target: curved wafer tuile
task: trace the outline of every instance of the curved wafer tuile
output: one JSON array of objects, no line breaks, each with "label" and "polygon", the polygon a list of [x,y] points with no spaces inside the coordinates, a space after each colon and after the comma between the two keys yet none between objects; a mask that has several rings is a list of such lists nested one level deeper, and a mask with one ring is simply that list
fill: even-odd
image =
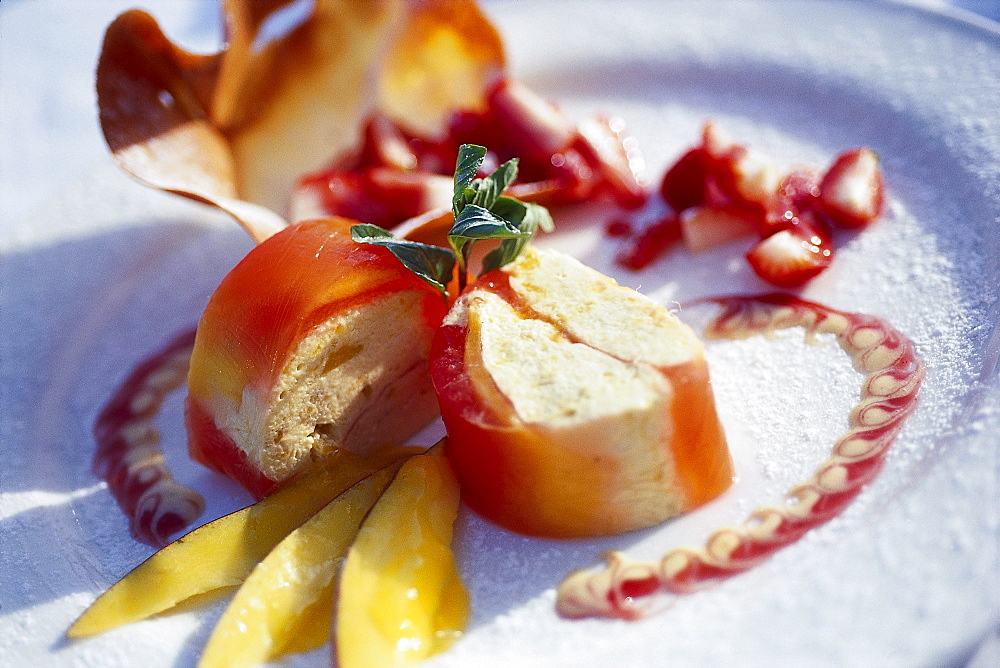
[{"label": "curved wafer tuile", "polygon": [[916,409],[918,393],[927,369],[915,352],[912,342],[880,317],[844,312],[782,294],[756,296],[730,296],[703,300],[721,305],[721,312],[706,329],[708,339],[737,339],[770,334],[782,329],[804,327],[809,341],[824,333],[833,334],[858,371],[865,374],[860,401],[851,412],[848,430],[835,442],[830,457],[818,467],[813,476],[790,489],[783,505],[762,507],[752,512],[744,525],[720,529],[710,536],[703,548],[679,547],[667,553],[657,562],[633,562],[617,552],[606,555],[607,567],[595,573],[582,571],[570,575],[558,589],[557,611],[567,618],[606,617],[637,619],[653,611],[652,595],[658,592],[682,594],[702,589],[720,580],[748,570],[840,512],[879,471],[888,450],[908,416]]},{"label": "curved wafer tuile", "polygon": [[505,69],[505,55],[499,34],[473,0],[316,0],[308,16],[282,34],[268,39],[270,21],[292,0],[263,0],[251,3],[228,0],[223,3],[226,45],[219,53],[203,55],[190,52],[171,42],[151,15],[137,9],[123,13],[107,29],[96,73],[96,86],[101,127],[111,153],[126,172],[146,185],[218,207],[235,218],[258,243],[286,226],[286,209],[294,183],[304,174],[319,169],[357,148],[364,119],[379,110],[408,127],[438,133],[453,110],[481,106],[485,90]]}]

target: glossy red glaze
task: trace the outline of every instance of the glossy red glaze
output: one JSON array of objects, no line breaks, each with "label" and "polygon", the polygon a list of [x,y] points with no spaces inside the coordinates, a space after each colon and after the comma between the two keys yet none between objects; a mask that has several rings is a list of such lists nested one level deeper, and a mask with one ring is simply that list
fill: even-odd
[{"label": "glossy red glaze", "polygon": [[881,214],[884,206],[884,184],[877,155],[869,148],[856,148],[840,153],[821,180],[819,199],[824,213],[834,224],[846,228],[860,228],[866,226]]},{"label": "glossy red glaze", "polygon": [[761,238],[765,238],[771,234],[798,225],[804,217],[814,216],[819,206],[819,176],[813,169],[797,168],[785,176],[779,185],[773,202],[766,213],[765,220],[760,233]]},{"label": "glossy red glaze", "polygon": [[788,288],[801,286],[826,269],[832,263],[833,253],[828,240],[813,232],[808,225],[800,225],[781,230],[761,240],[748,251],[745,256],[753,271],[761,278],[776,286]]},{"label": "glossy red glaze", "polygon": [[696,147],[683,154],[665,173],[660,185],[660,193],[664,200],[678,213],[690,207],[706,203],[706,186],[710,171],[710,158],[707,152],[701,147]]}]

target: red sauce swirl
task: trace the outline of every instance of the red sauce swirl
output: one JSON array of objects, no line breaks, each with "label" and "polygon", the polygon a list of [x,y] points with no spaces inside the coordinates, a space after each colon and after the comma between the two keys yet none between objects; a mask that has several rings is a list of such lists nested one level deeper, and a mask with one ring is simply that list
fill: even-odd
[{"label": "red sauce swirl", "polygon": [[723,310],[707,328],[706,337],[739,339],[793,327],[805,327],[807,341],[823,333],[833,333],[842,349],[850,356],[856,369],[865,375],[860,401],[851,412],[848,431],[837,440],[828,459],[820,465],[812,477],[788,490],[786,504],[755,509],[742,526],[720,529],[711,535],[703,548],[680,547],[670,551],[657,562],[632,562],[620,553],[608,554],[606,568],[598,572],[578,572],[570,575],[558,588],[557,611],[567,618],[600,617],[637,619],[651,612],[649,597],[658,592],[684,595],[750,569],[812,529],[837,515],[878,473],[889,448],[907,418],[916,408],[918,391],[927,370],[908,339],[883,320],[874,316],[839,311],[783,294],[752,297],[725,297],[703,300],[719,304]]},{"label": "red sauce swirl", "polygon": [[195,334],[193,329],[179,335],[156,354],[139,365],[128,376],[97,417],[93,430],[97,446],[93,461],[93,472],[106,481],[112,494],[129,519],[131,533],[138,541],[160,548],[168,542],[170,536],[191,524],[204,511],[204,500],[197,492],[176,482],[169,471],[159,444],[161,434],[152,422],[165,398],[185,381]]}]

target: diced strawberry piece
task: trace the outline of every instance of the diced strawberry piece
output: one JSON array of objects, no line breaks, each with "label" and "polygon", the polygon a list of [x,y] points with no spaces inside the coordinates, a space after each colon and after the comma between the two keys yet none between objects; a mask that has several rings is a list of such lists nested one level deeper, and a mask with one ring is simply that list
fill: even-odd
[{"label": "diced strawberry piece", "polygon": [[412,150],[406,138],[395,123],[383,115],[375,115],[369,121],[364,130],[363,136],[364,140],[355,169],[367,167],[388,167],[404,170],[410,170],[417,167],[417,157]]},{"label": "diced strawberry piece", "polygon": [[705,194],[704,205],[706,206],[719,208],[729,206],[735,203],[733,199],[720,185],[714,175],[710,174],[707,179],[705,185]]},{"label": "diced strawberry piece", "polygon": [[666,200],[679,211],[691,206],[706,204],[714,206],[723,206],[736,203],[764,208],[769,208],[781,179],[781,173],[768,157],[743,145],[737,144],[712,123],[707,123],[703,130],[701,146],[689,151],[668,171],[661,186],[661,192]]},{"label": "diced strawberry piece", "polygon": [[611,237],[618,238],[625,238],[633,236],[633,228],[630,221],[620,218],[616,218],[607,222],[605,229],[606,234]]},{"label": "diced strawberry piece", "polygon": [[768,208],[771,203],[782,177],[781,173],[771,159],[762,153],[746,146],[737,144],[726,138],[722,138],[721,133],[712,126],[706,126],[704,150],[709,157],[709,170],[719,187],[731,201]]},{"label": "diced strawberry piece", "polygon": [[505,138],[510,142],[513,152],[525,159],[547,158],[566,149],[576,137],[576,130],[571,121],[556,107],[533,92],[525,86],[512,80],[502,80],[489,94],[488,103]]},{"label": "diced strawberry piece", "polygon": [[818,236],[805,237],[792,230],[782,230],[760,241],[745,256],[756,274],[768,282],[781,287],[795,287],[803,284],[824,270],[832,262],[832,252]]},{"label": "diced strawberry piece", "polygon": [[781,175],[774,163],[762,153],[743,147],[737,147],[730,151],[726,158],[718,162],[719,167],[716,172],[716,178],[722,188],[736,201],[756,205],[765,208],[771,204],[781,179]]},{"label": "diced strawberry piece", "polygon": [[[819,175],[813,170],[800,167],[785,176],[777,187],[775,195],[766,213],[764,224],[760,232],[761,238],[765,238],[776,232],[798,225],[806,212],[816,212],[819,208]],[[827,233],[823,238],[829,238]]]},{"label": "diced strawberry piece", "polygon": [[618,118],[598,117],[585,120],[578,125],[579,135],[587,150],[592,168],[603,183],[603,187],[618,204],[626,208],[638,208],[646,202],[647,195],[638,178],[644,164],[636,139],[627,134],[623,121]]},{"label": "diced strawberry piece", "polygon": [[450,205],[453,188],[452,180],[447,177],[426,172],[403,171],[387,167],[371,167],[360,171],[332,170],[307,177],[299,185],[293,195],[293,210],[304,211],[299,202],[309,199],[315,209],[310,217],[340,216],[389,228],[431,209]]},{"label": "diced strawberry piece", "polygon": [[461,110],[454,112],[450,118],[448,135],[453,144],[458,145],[466,143],[477,143],[489,147],[497,146],[502,139],[497,132],[497,122],[489,108],[483,111]]},{"label": "diced strawberry piece", "polygon": [[699,147],[690,150],[683,155],[666,172],[661,183],[660,192],[664,200],[677,212],[705,203],[706,199],[706,184],[709,174],[710,157],[704,149]]},{"label": "diced strawberry piece", "polygon": [[676,216],[670,215],[646,227],[640,234],[633,238],[629,248],[617,258],[617,262],[625,268],[636,271],[642,270],[664,255],[681,237],[680,224]]},{"label": "diced strawberry piece", "polygon": [[596,197],[599,193],[602,182],[599,163],[593,156],[592,151],[579,136],[571,145],[562,151],[552,154],[537,173],[561,182],[563,192],[553,201],[558,202],[575,202],[584,201]]},{"label": "diced strawberry piece", "polygon": [[859,228],[867,225],[881,214],[884,202],[884,185],[877,154],[867,148],[856,148],[841,154],[834,162],[821,181],[819,197],[824,211],[832,222],[845,228]]},{"label": "diced strawberry piece", "polygon": [[712,122],[708,122],[703,126],[702,137],[702,147],[711,159],[725,159],[732,149],[739,147],[728,135]]},{"label": "diced strawberry piece", "polygon": [[756,236],[762,224],[762,216],[758,209],[737,205],[720,207],[698,206],[687,209],[680,214],[680,227],[685,246],[690,252],[697,253],[746,237]]},{"label": "diced strawberry piece", "polygon": [[391,169],[372,169],[368,174],[372,197],[380,197],[391,212],[390,216],[394,225],[401,221],[431,210],[451,205],[454,190],[453,179],[445,176],[421,172],[408,172]]}]

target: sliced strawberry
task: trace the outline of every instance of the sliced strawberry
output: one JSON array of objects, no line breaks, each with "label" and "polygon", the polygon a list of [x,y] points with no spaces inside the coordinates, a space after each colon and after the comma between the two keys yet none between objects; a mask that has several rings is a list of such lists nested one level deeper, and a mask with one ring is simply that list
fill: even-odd
[{"label": "sliced strawberry", "polygon": [[805,237],[792,230],[786,229],[778,232],[757,243],[745,256],[757,275],[775,285],[782,287],[795,287],[803,284],[824,270],[832,260],[832,252],[819,236]]},{"label": "sliced strawberry", "polygon": [[711,158],[717,160],[724,159],[728,156],[729,152],[738,147],[731,137],[710,121],[703,126],[702,137],[702,147]]},{"label": "sliced strawberry", "polygon": [[683,155],[666,172],[661,183],[660,192],[663,198],[675,212],[680,212],[688,208],[706,203],[706,184],[709,174],[710,157],[704,148],[699,147],[690,150]]},{"label": "sliced strawberry", "polygon": [[411,170],[417,167],[418,160],[405,137],[397,125],[385,116],[380,114],[372,117],[366,126],[363,135],[364,140],[355,169],[378,166],[383,167],[390,167],[402,170]]},{"label": "sliced strawberry", "polygon": [[616,258],[618,264],[628,269],[636,271],[644,269],[661,257],[681,238],[680,224],[677,216],[669,215],[648,226],[632,239],[628,249]]},{"label": "sliced strawberry", "polygon": [[881,214],[884,202],[884,185],[877,154],[867,148],[856,148],[841,154],[834,162],[821,181],[819,198],[825,213],[833,223],[847,228],[855,228],[864,227]]},{"label": "sliced strawberry", "polygon": [[782,176],[773,161],[762,153],[745,147],[737,147],[729,151],[726,158],[718,162],[716,178],[722,188],[736,201],[765,208],[771,204],[781,180]]},{"label": "sliced strawberry", "polygon": [[[721,190],[732,202],[767,208],[771,205],[783,175],[772,160],[764,154],[748,147],[715,137],[706,141],[705,151],[710,157],[709,172]],[[706,131],[706,135],[711,136],[714,132]],[[724,151],[719,149],[723,146],[728,146]],[[715,148],[709,149],[711,144],[715,144]]]},{"label": "sliced strawberry", "polygon": [[606,223],[605,228],[605,232],[609,237],[618,238],[627,238],[632,236],[634,232],[632,224],[629,220],[621,218],[614,218]]},{"label": "sliced strawberry", "polygon": [[516,155],[529,160],[548,157],[566,150],[576,137],[576,130],[572,122],[561,110],[518,82],[504,79],[489,93],[488,102],[498,127]]},{"label": "sliced strawberry", "polygon": [[579,137],[583,144],[582,151],[589,159],[592,168],[603,183],[603,187],[616,203],[626,208],[637,208],[645,204],[647,197],[645,189],[639,182],[639,174],[645,165],[636,140],[626,132],[624,122],[619,118],[597,117],[583,120],[578,126]]},{"label": "sliced strawberry", "polygon": [[771,204],[782,176],[774,163],[765,155],[733,141],[712,123],[707,123],[703,129],[701,146],[690,150],[668,170],[661,185],[661,193],[666,201],[678,211],[701,204],[720,206],[736,203],[764,208]]},{"label": "sliced strawberry", "polygon": [[[778,186],[771,204],[768,208],[760,235],[762,239],[776,232],[798,225],[805,212],[816,212],[819,208],[819,174],[814,170],[799,166],[783,178]],[[823,238],[830,238],[827,233]]]},{"label": "sliced strawberry", "polygon": [[686,209],[679,217],[682,236],[686,248],[693,253],[701,252],[742,238],[756,236],[762,224],[762,215],[758,209],[739,205],[730,205],[721,207],[699,206]]},{"label": "sliced strawberry", "polygon": [[291,206],[297,217],[315,217],[340,216],[389,228],[431,209],[450,206],[453,187],[451,178],[426,172],[404,171],[387,167],[371,167],[357,171],[332,170],[306,177],[298,186],[293,194]]}]

